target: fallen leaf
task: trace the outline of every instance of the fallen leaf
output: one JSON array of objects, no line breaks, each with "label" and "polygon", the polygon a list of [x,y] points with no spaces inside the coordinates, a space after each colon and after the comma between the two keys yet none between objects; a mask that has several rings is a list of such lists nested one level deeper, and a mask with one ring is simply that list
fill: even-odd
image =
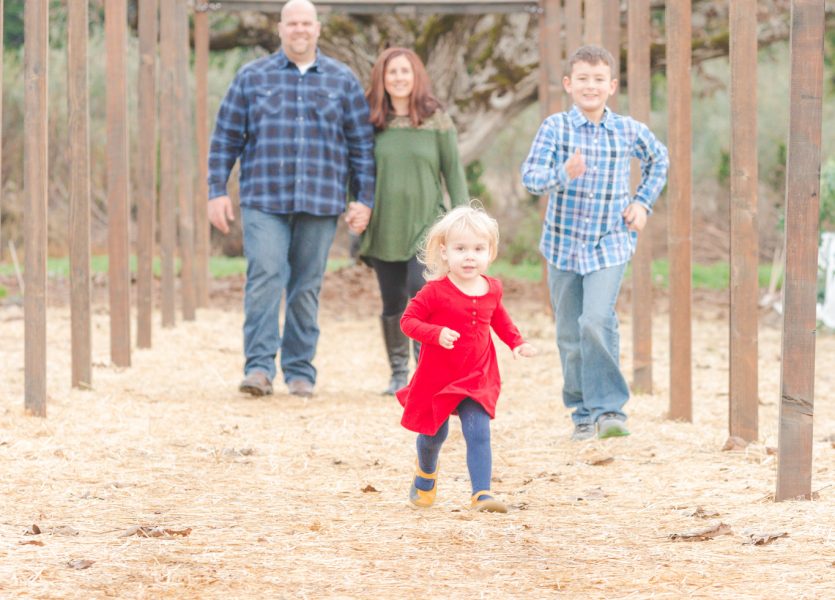
[{"label": "fallen leaf", "polygon": [[615,458],[610,456],[601,457],[591,458],[586,461],[587,464],[593,466],[602,466],[610,464],[614,462]]},{"label": "fallen leaf", "polygon": [[688,516],[703,519],[712,518],[716,518],[720,516],[718,512],[713,512],[709,513],[705,511],[703,507],[699,506],[692,512],[687,515]]},{"label": "fallen leaf", "polygon": [[747,447],[748,443],[743,439],[737,436],[730,436],[726,441],[720,451],[736,451],[743,450]]},{"label": "fallen leaf", "polygon": [[34,524],[24,532],[24,535],[39,535],[41,534],[41,530],[37,524]]},{"label": "fallen leaf", "polygon": [[193,529],[187,528],[179,530],[145,525],[137,525],[130,528],[118,537],[129,537],[135,535],[141,537],[152,538],[172,538],[178,536],[184,537],[189,535]]},{"label": "fallen leaf", "polygon": [[368,483],[361,491],[364,493],[376,493],[380,491],[376,489],[376,488],[369,484]]},{"label": "fallen leaf", "polygon": [[774,532],[770,533],[751,533],[747,534],[747,539],[742,543],[749,545],[766,545],[781,537],[788,537],[788,532]]},{"label": "fallen leaf", "polygon": [[777,447],[766,446],[766,454],[769,455],[777,455],[778,451]]},{"label": "fallen leaf", "polygon": [[92,566],[96,562],[91,560],[85,559],[73,559],[67,563],[69,567],[73,569],[80,570],[86,569]]},{"label": "fallen leaf", "polygon": [[730,526],[724,523],[720,523],[706,528],[690,532],[669,534],[668,538],[673,541],[706,541],[722,535],[729,535],[733,532]]},{"label": "fallen leaf", "polygon": [[22,541],[18,543],[21,545],[29,545],[44,546],[44,542],[43,542],[39,540],[28,540],[26,541]]}]

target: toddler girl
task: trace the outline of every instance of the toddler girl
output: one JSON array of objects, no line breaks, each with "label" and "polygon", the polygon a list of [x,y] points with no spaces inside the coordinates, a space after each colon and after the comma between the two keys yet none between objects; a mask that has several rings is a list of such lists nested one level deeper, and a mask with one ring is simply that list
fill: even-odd
[{"label": "toddler girl", "polygon": [[490,327],[512,349],[514,358],[535,356],[535,348],[524,341],[502,304],[502,287],[500,281],[484,274],[496,256],[499,235],[497,222],[480,209],[462,205],[447,213],[428,232],[421,260],[426,266],[425,276],[428,281],[406,308],[401,320],[403,333],[423,344],[416,371],[409,385],[397,392],[397,398],[404,407],[402,426],[417,433],[417,465],[409,496],[411,503],[421,508],[433,505],[437,489],[438,455],[448,433],[449,415],[458,413],[467,446],[467,464],[472,484],[471,508],[476,511],[507,512],[506,506],[492,495],[490,488],[492,465],[489,421],[494,417],[496,403],[500,390],[500,378]]}]

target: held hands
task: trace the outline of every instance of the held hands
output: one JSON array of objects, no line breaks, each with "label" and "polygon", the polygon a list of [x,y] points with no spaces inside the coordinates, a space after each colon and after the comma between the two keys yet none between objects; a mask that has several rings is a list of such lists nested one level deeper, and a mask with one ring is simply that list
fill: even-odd
[{"label": "held hands", "polygon": [[367,206],[357,201],[349,202],[344,219],[348,226],[351,232],[358,235],[364,232],[370,221],[372,209]]},{"label": "held hands", "polygon": [[513,356],[515,360],[521,357],[529,358],[538,355],[538,350],[534,346],[526,342],[513,349]]},{"label": "held hands", "polygon": [[217,197],[208,201],[208,218],[211,224],[223,234],[229,234],[229,222],[235,221],[231,198],[227,195]]},{"label": "held hands", "polygon": [[439,335],[438,342],[441,347],[448,349],[453,349],[455,341],[457,341],[460,337],[460,333],[454,330],[444,327],[441,331]]},{"label": "held hands", "polygon": [[577,148],[574,153],[564,164],[569,180],[573,180],[583,175],[586,170],[586,166],[584,158],[579,148]]},{"label": "held hands", "polygon": [[631,202],[626,208],[623,213],[623,217],[629,231],[640,232],[645,227],[647,220],[647,209],[641,204],[637,202]]}]

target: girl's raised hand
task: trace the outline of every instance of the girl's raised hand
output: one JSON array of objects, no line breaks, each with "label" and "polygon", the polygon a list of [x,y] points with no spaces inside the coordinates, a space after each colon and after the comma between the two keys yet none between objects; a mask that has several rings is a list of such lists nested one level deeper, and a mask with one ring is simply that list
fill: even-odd
[{"label": "girl's raised hand", "polygon": [[451,349],[454,347],[454,343],[460,338],[460,333],[454,330],[444,327],[440,332],[438,341],[439,345],[447,349]]},{"label": "girl's raised hand", "polygon": [[535,356],[538,352],[534,346],[526,342],[513,349],[513,353],[514,359],[521,357],[526,357],[526,358]]}]

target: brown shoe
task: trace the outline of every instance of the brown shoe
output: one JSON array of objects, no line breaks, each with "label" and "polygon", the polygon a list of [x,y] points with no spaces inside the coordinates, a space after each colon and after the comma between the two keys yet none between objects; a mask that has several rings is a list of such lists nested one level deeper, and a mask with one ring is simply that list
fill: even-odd
[{"label": "brown shoe", "polygon": [[295,379],[288,382],[288,389],[290,394],[302,397],[313,397],[314,384],[304,379]]},{"label": "brown shoe", "polygon": [[271,395],[273,391],[271,382],[265,373],[259,370],[255,370],[246,375],[239,385],[239,391],[250,394],[254,396],[260,396]]}]

